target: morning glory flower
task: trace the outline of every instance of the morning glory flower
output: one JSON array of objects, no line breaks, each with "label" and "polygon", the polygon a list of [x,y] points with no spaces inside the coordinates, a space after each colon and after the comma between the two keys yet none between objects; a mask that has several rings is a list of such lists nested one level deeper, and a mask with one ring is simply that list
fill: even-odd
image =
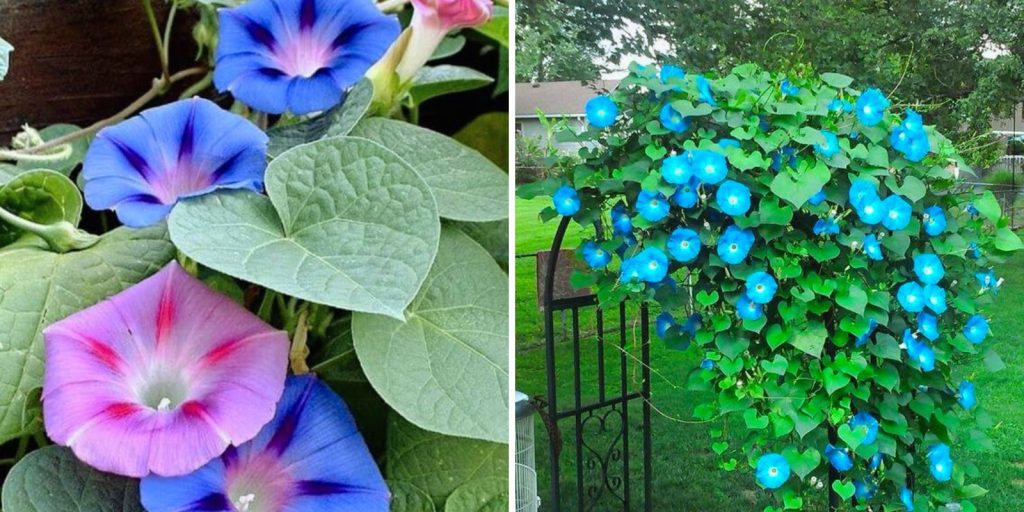
[{"label": "morning glory flower", "polygon": [[903,487],[900,491],[900,500],[908,512],[914,512],[913,496],[913,492],[907,487]]},{"label": "morning glory flower", "polygon": [[958,401],[963,408],[968,410],[972,408],[976,405],[976,397],[974,384],[964,379],[959,385],[958,396]]},{"label": "morning glory flower", "polygon": [[714,361],[706,358],[704,359],[703,359],[700,365],[700,368],[706,370],[710,370],[714,368]]},{"label": "morning glory flower", "polygon": [[883,259],[883,255],[880,243],[874,234],[869,234],[865,236],[863,244],[865,252],[869,258],[876,261],[880,261]]},{"label": "morning glory flower", "polygon": [[815,235],[822,236],[837,235],[840,233],[840,229],[835,219],[831,217],[824,219],[818,219],[813,227],[813,231]]},{"label": "morning glory flower", "polygon": [[696,78],[696,83],[699,95],[698,96],[699,100],[712,106],[717,106],[717,102],[714,98],[710,83],[703,75],[698,75]]},{"label": "morning glory flower", "polygon": [[262,190],[266,159],[267,135],[248,120],[224,110],[208,100],[193,98],[146,110],[140,114],[101,130],[90,145],[83,164],[84,191],[86,203],[95,210],[113,209],[123,224],[132,227],[144,227],[158,223],[166,217],[179,199],[201,195],[223,188]]},{"label": "morning glory flower", "polygon": [[831,444],[828,444],[823,453],[830,463],[837,471],[844,472],[848,471],[853,468],[854,463],[848,451],[849,450],[837,448]]},{"label": "morning glory flower", "polygon": [[723,181],[726,177],[728,173],[728,166],[725,156],[715,151],[707,150],[691,150],[692,167],[694,176],[704,183],[710,185],[714,185]]},{"label": "morning glory flower", "polygon": [[989,326],[987,321],[981,314],[974,314],[967,322],[963,330],[965,337],[971,342],[975,344],[979,344],[983,342],[989,333]]},{"label": "morning glory flower", "polygon": [[968,247],[967,255],[973,259],[978,259],[981,255],[980,248],[976,242],[971,242]]},{"label": "morning glory flower", "polygon": [[855,207],[855,211],[862,222],[868,225],[876,225],[882,222],[888,213],[882,200],[876,195],[863,199],[860,205]]},{"label": "morning glory flower", "polygon": [[969,203],[964,207],[964,212],[969,214],[970,216],[974,217],[979,216],[980,212],[973,203]]},{"label": "morning glory flower", "polygon": [[563,185],[552,195],[553,205],[557,213],[563,216],[571,216],[576,214],[580,208],[580,199],[575,189],[568,185]]},{"label": "morning glory flower", "polygon": [[905,119],[892,130],[890,137],[890,145],[895,149],[903,154],[905,158],[913,162],[918,162],[924,158],[930,150],[930,145],[927,134],[924,130],[921,116],[909,108],[905,114]]},{"label": "morning glory flower", "polygon": [[319,0],[253,0],[234,8],[219,8],[219,34],[213,80],[219,92],[229,92],[240,101],[258,111],[277,114],[288,111],[298,115],[324,110],[341,103],[346,90],[362,78],[374,63],[382,57],[399,35],[400,25],[396,17],[383,15],[375,4],[368,0],[353,0],[342,2]]},{"label": "morning glory flower", "polygon": [[670,328],[677,326],[677,324],[670,312],[663,312],[656,317],[656,332],[658,337],[664,339]]},{"label": "morning glory flower", "polygon": [[79,459],[99,470],[137,478],[153,473],[170,477],[193,472],[230,447],[251,440],[272,417],[284,387],[290,343],[287,334],[270,326],[226,296],[220,295],[173,263],[152,276],[106,300],[44,328],[46,362],[42,396],[46,433],[55,443],[70,447]]},{"label": "morning glory flower", "polygon": [[724,213],[734,216],[744,215],[750,209],[751,203],[751,194],[749,188],[744,184],[731,180],[725,180],[719,187],[716,193],[716,198],[720,210]]},{"label": "morning glory flower", "polygon": [[795,96],[799,94],[800,88],[792,84],[788,79],[784,79],[780,85],[780,91],[783,95],[790,96]]},{"label": "morning glory flower", "polygon": [[729,225],[719,240],[717,246],[717,253],[722,260],[729,264],[737,264],[743,261],[752,247],[755,239],[753,232],[748,229],[741,229],[734,225]]},{"label": "morning glory flower", "polygon": [[773,276],[763,271],[758,271],[750,274],[747,278],[745,284],[745,294],[753,301],[760,304],[766,304],[772,301],[779,286]]},{"label": "morning glory flower", "polygon": [[914,271],[920,281],[926,284],[937,284],[944,276],[944,270],[940,260],[937,255],[929,253],[925,253],[915,256],[914,261]]},{"label": "morning glory flower", "polygon": [[885,111],[890,105],[890,101],[876,88],[870,88],[860,95],[856,102],[856,112],[859,122],[866,126],[875,126],[883,120]]},{"label": "morning glory flower", "polygon": [[816,151],[825,158],[830,158],[839,152],[838,140],[835,134],[826,130],[821,130],[820,133],[824,138],[824,142],[821,144],[817,144],[814,146]]},{"label": "morning glory flower", "polygon": [[629,283],[641,280],[640,267],[640,263],[635,256],[623,260],[620,267],[620,271],[619,282],[624,283]]},{"label": "morning glory flower", "polygon": [[692,176],[692,172],[690,167],[689,158],[684,155],[675,155],[667,157],[663,160],[660,171],[663,178],[666,182],[671,184],[680,185],[688,182]]},{"label": "morning glory flower", "polygon": [[868,179],[860,178],[852,180],[849,190],[849,202],[852,206],[860,208],[868,200],[878,198],[876,184]]},{"label": "morning glory flower", "polygon": [[613,207],[610,213],[613,230],[613,235],[618,236],[626,236],[632,234],[633,228],[631,218],[627,212],[625,206],[620,203]]},{"label": "morning glory flower", "polygon": [[937,236],[943,233],[947,226],[947,220],[943,210],[937,206],[932,206],[924,209],[923,224],[925,232],[930,236]]},{"label": "morning glory flower", "polygon": [[698,234],[692,229],[679,227],[675,229],[668,238],[667,245],[668,252],[673,259],[683,263],[688,263],[694,261],[699,255],[701,248],[701,243]]},{"label": "morning glory flower", "polygon": [[826,200],[826,195],[823,188],[816,193],[808,199],[808,203],[815,206],[819,205]]},{"label": "morning glory flower", "polygon": [[582,254],[587,265],[593,269],[598,269],[606,267],[611,262],[611,254],[607,251],[601,248],[600,245],[593,241],[587,241],[582,248]]},{"label": "morning glory flower", "polygon": [[679,186],[676,190],[671,199],[678,206],[682,208],[692,208],[698,203],[699,199],[697,188],[699,186],[699,182],[695,176],[689,179],[689,181]]},{"label": "morning glory flower", "polygon": [[768,489],[776,489],[782,486],[790,476],[790,467],[787,461],[782,455],[775,453],[769,453],[761,456],[757,461],[756,474],[757,481],[764,487]]},{"label": "morning glory flower", "polygon": [[667,104],[662,107],[659,116],[660,121],[664,128],[675,133],[683,133],[689,128],[689,121],[669,104]]},{"label": "morning glory flower", "polygon": [[772,153],[772,160],[771,169],[777,172],[781,170],[782,166],[792,167],[792,162],[795,162],[796,149],[786,146]]},{"label": "morning glory flower", "polygon": [[[237,447],[230,447],[222,454],[191,474],[171,478],[155,476],[144,477],[140,486],[142,504],[148,512],[350,510],[370,512],[388,512],[390,499],[389,491],[378,468],[345,403],[321,381],[309,374],[289,377],[275,415],[252,440]],[[189,446],[185,439],[176,449]]]},{"label": "morning glory flower", "polygon": [[639,279],[649,283],[657,283],[663,280],[667,274],[668,268],[668,260],[665,254],[661,250],[654,248],[646,248],[632,258],[636,265]]},{"label": "morning glory flower", "polygon": [[619,113],[617,105],[607,96],[600,95],[594,97],[587,101],[585,107],[587,122],[592,126],[601,129],[606,128],[614,124]]},{"label": "morning glory flower", "polygon": [[878,324],[876,320],[872,319],[868,319],[868,326],[864,333],[857,337],[855,344],[856,347],[860,347],[866,345],[872,335],[876,329]]},{"label": "morning glory flower", "polygon": [[900,286],[897,292],[897,297],[900,304],[907,312],[916,313],[923,311],[925,304],[925,296],[923,288],[916,282],[910,281]]},{"label": "morning glory flower", "polygon": [[[685,70],[675,65],[663,65],[659,72],[659,79],[663,84],[668,85],[670,79],[682,80],[685,76]],[[674,85],[671,90],[680,91],[683,89],[678,85]]]},{"label": "morning glory flower", "polygon": [[918,314],[917,321],[917,331],[930,340],[935,341],[940,335],[937,322],[937,317],[927,312],[922,312]]},{"label": "morning glory flower", "polygon": [[681,327],[682,331],[686,333],[691,336],[695,336],[697,331],[701,324],[702,318],[700,314],[696,313],[693,313],[687,317],[687,319]]},{"label": "morning glory flower", "polygon": [[981,287],[981,292],[990,291],[994,294],[996,294],[1000,285],[1001,285],[1002,281],[1001,279],[997,279],[993,269],[990,268],[987,272],[977,272],[975,275]]},{"label": "morning glory flower", "polygon": [[941,314],[945,312],[947,308],[946,301],[946,291],[942,288],[935,284],[928,284],[923,287],[923,294],[927,307],[937,314]]},{"label": "morning glory flower", "polygon": [[871,414],[864,412],[858,412],[849,422],[849,427],[853,430],[864,433],[862,444],[869,445],[874,443],[878,435],[879,423]]},{"label": "morning glory flower", "polygon": [[953,462],[950,455],[950,450],[947,445],[940,443],[928,449],[928,458],[930,463],[929,468],[932,475],[937,481],[942,482],[949,481],[952,475],[953,466]]},{"label": "morning glory flower", "polygon": [[858,479],[853,481],[855,491],[854,495],[857,500],[866,501],[874,497],[877,492],[878,488],[877,484],[869,477],[868,477],[863,480]]},{"label": "morning glory flower", "polygon": [[763,315],[763,306],[760,304],[752,300],[746,295],[741,295],[737,301],[736,310],[737,308],[737,314],[741,319],[754,321],[760,319]]},{"label": "morning glory flower", "polygon": [[928,372],[934,370],[934,350],[924,342],[918,341],[909,328],[904,330],[903,341],[909,357],[913,360],[917,362],[920,368],[924,372]]},{"label": "morning glory flower", "polygon": [[853,109],[853,105],[849,101],[837,98],[830,101],[828,106],[828,110],[834,112],[843,112],[850,113]]},{"label": "morning glory flower", "polygon": [[868,466],[869,470],[874,471],[880,467],[883,460],[882,453],[877,451],[869,460]]},{"label": "morning glory flower", "polygon": [[741,146],[739,141],[735,139],[731,138],[723,138],[718,141],[719,147],[723,149],[730,147],[740,148]]},{"label": "morning glory flower", "polygon": [[637,198],[636,210],[642,218],[650,222],[656,222],[662,220],[668,215],[670,207],[669,203],[666,197],[659,192],[640,191]]},{"label": "morning glory flower", "polygon": [[897,195],[891,195],[883,201],[882,205],[886,213],[882,220],[883,226],[891,230],[896,231],[904,229],[908,226],[911,218],[911,205],[901,197]]}]

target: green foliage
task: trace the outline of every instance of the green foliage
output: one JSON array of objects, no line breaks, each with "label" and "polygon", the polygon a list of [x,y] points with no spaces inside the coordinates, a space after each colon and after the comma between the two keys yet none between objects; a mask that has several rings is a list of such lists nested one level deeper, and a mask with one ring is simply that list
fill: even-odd
[{"label": "green foliage", "polygon": [[487,75],[471,68],[451,65],[425,66],[413,78],[409,93],[413,105],[419,105],[428,100],[438,96],[477,89],[493,83],[494,79]]},{"label": "green foliage", "polygon": [[[21,173],[0,187],[0,207],[25,219],[41,224],[51,224],[63,221],[76,225],[80,221],[83,203],[81,194],[75,184],[62,174],[53,171],[40,169]],[[0,223],[0,247],[9,245],[21,237],[35,237],[6,224]]]},{"label": "green foliage", "polygon": [[[1010,230],[993,195],[959,188],[948,163],[963,163],[948,140],[932,127],[925,127],[932,152],[916,163],[890,145],[890,134],[902,118],[888,111],[880,125],[863,126],[855,115],[828,108],[834,99],[855,102],[859,94],[848,77],[837,75],[788,77],[801,91],[786,96],[779,89],[785,77],[748,64],[709,80],[716,104],[700,99],[694,78],[686,78],[677,91],[659,81],[657,69],[637,65],[610,96],[621,111],[613,127],[561,135],[587,144],[578,152],[582,162],[568,156],[557,163],[565,175],[519,189],[524,197],[550,193],[567,182],[577,190],[582,205],[573,218],[585,229],[602,220],[595,238],[606,250],[623,250],[609,267],[591,272],[588,279],[605,309],[626,298],[657,304],[680,320],[697,311],[703,321],[692,337],[683,335],[715,365],[693,370],[687,381],[715,390],[715,399],[694,409],[695,418],[706,420],[732,414],[741,417],[746,430],[714,435],[712,446],[725,470],[735,469],[737,460],[755,461],[766,452],[783,453],[797,474],[776,492],[790,509],[802,508],[809,479],[826,480],[828,463],[818,463],[830,427],[856,458],[855,468],[832,486],[845,499],[853,495],[853,480],[874,479],[882,488],[877,498],[859,501],[857,507],[894,505],[910,471],[916,475],[915,493],[925,509],[957,500],[967,508],[975,491],[965,480],[978,472],[971,465],[958,466],[949,484],[938,483],[928,475],[927,448],[935,443],[984,447],[986,436],[968,420],[988,415],[980,406],[963,413],[955,395],[962,366],[982,353],[991,371],[1005,366],[991,347],[980,350],[960,334],[968,318],[993,303],[994,295],[980,288],[973,275],[1023,247],[1018,236]],[[675,186],[663,181],[659,168],[668,154],[697,149],[722,153],[729,160],[729,179],[739,181],[751,191],[751,212],[732,218],[721,211],[712,185],[700,184],[698,205],[689,209],[673,205],[667,218],[653,222],[633,217],[635,244],[611,230],[608,213],[617,204],[634,216],[641,190],[674,193]],[[925,253],[940,254],[949,309],[939,317],[940,338],[928,344],[936,350],[935,370],[923,371],[897,344],[906,329],[916,332],[916,314],[906,313],[896,298],[896,288],[914,277],[913,257]],[[669,273],[679,289],[620,278],[620,262],[650,248],[664,250],[670,233],[682,225],[698,231],[703,248],[697,260],[684,264],[670,261]],[[871,179],[884,196],[901,195],[913,206],[908,227],[892,231],[860,222],[848,198],[852,180]],[[740,321],[735,310],[747,276],[756,271],[769,271],[779,283],[779,290],[759,321]],[[727,225],[753,229],[756,241],[745,261],[728,266],[714,248]],[[662,128],[657,116],[666,103],[691,113],[689,129],[677,135]],[[869,412],[882,423],[877,441],[865,443],[864,432],[847,424],[856,412]],[[949,226],[935,237],[925,234],[921,221],[924,209],[935,205],[944,210]],[[825,131],[837,134],[839,151],[828,158],[815,149]],[[862,248],[869,232],[883,240],[882,260],[869,259]],[[834,237],[814,234],[815,223],[829,217],[838,223],[842,232]],[[871,320],[879,325],[863,346],[855,344]],[[879,470],[869,470],[866,462],[878,452],[884,456]],[[808,199],[821,190],[827,201],[815,206]],[[976,244],[982,256],[976,259],[969,256],[968,244]],[[718,144],[726,137],[739,140],[739,147]],[[971,202],[979,215],[964,211]]]},{"label": "green foliage", "polygon": [[517,82],[573,80],[586,80],[598,78],[603,68],[596,63],[605,58],[605,54],[592,36],[574,22],[577,17],[584,16],[593,9],[588,6],[569,4],[555,0],[542,0],[533,2],[523,2],[516,5],[516,60],[515,73]]},{"label": "green foliage", "polygon": [[293,124],[281,126],[276,126],[268,131],[269,140],[268,147],[268,155],[275,157],[297,145],[312,142],[323,138],[347,135],[367,112],[372,102],[374,91],[372,82],[367,79],[363,79],[349,92],[344,103],[314,118]]},{"label": "green foliage", "polygon": [[12,512],[144,512],[139,500],[139,480],[105,473],[92,468],[79,461],[68,447],[49,446],[30,453],[13,468],[3,484],[2,501],[3,511]]}]

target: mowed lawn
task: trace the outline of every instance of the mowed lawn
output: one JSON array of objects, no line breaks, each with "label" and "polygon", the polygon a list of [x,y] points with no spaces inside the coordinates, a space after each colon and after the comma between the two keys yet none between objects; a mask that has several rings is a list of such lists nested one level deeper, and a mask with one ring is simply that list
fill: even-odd
[{"label": "mowed lawn", "polygon": [[[708,430],[723,424],[693,422],[692,408],[710,399],[709,393],[685,391],[685,378],[703,356],[695,350],[680,352],[666,349],[656,337],[651,344],[652,389],[653,503],[654,511],[759,511],[772,502],[770,495],[757,487],[744,460],[734,473],[719,470],[716,455],[711,451]],[[973,461],[982,473],[975,481],[990,491],[974,501],[979,511],[1024,511],[1024,310],[1024,255],[1018,255],[996,271],[1005,281],[996,307],[986,312],[991,319],[993,335],[985,342],[996,348],[1008,368],[990,374],[980,361],[958,373],[976,383],[979,403],[991,413],[996,424],[989,432],[996,450],[987,454],[954,447],[954,458]],[[544,397],[546,389],[543,320],[536,303],[534,258],[515,259],[516,296],[516,388],[532,397]],[[620,393],[622,359],[625,363],[627,388],[640,389],[637,340],[640,336],[635,314],[627,314],[625,357],[619,349],[617,313],[605,315],[606,397]],[[537,213],[549,203],[541,200],[516,200],[516,253],[522,255],[548,249],[558,221],[540,222]],[[591,308],[580,313],[581,339],[580,379],[584,390],[581,400],[584,404],[597,398],[598,379],[594,313]],[[564,321],[571,325],[571,315],[557,315],[555,324],[557,337],[556,364],[559,409],[572,405],[574,370],[571,338],[565,337]],[[576,510],[574,419],[561,420],[563,440],[562,461],[562,510]],[[636,403],[629,408],[631,494],[635,508],[641,501],[641,407]],[[605,432],[601,433],[600,417],[588,421],[584,428],[594,452],[584,450],[585,459],[594,453],[607,457],[607,448],[618,429],[617,414],[605,418]],[[537,431],[537,464],[542,510],[552,510],[543,504],[550,500],[548,440],[540,418],[535,423]],[[620,510],[606,488],[593,511]],[[574,248],[584,231],[573,223],[566,237],[566,248]],[[808,510],[825,510],[823,492],[804,507]],[[731,418],[726,429],[743,429],[742,418]],[[595,470],[584,470],[588,483],[594,483]],[[620,466],[612,461],[617,476]]]}]

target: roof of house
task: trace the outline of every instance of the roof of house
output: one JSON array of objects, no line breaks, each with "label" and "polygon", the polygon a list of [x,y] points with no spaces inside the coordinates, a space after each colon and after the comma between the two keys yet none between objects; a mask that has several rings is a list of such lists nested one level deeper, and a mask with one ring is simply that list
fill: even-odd
[{"label": "roof of house", "polygon": [[584,115],[586,102],[600,91],[615,89],[619,80],[597,80],[589,82],[567,81],[534,83],[515,83],[515,114],[516,118],[529,117],[536,117],[538,108],[547,115],[568,116],[580,117]]}]

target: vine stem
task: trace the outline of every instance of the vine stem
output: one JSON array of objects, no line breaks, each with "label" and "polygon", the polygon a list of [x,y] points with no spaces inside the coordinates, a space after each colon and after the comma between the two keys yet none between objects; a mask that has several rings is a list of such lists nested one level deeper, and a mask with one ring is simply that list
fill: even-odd
[{"label": "vine stem", "polygon": [[182,70],[170,76],[154,79],[152,87],[145,93],[119,112],[108,118],[98,121],[91,125],[46,142],[40,145],[16,152],[9,152],[0,155],[13,159],[17,159],[24,155],[37,155],[42,152],[71,142],[80,138],[91,135],[110,125],[117,123],[133,114],[162,93],[169,86],[186,78],[208,72],[206,68],[200,66]]},{"label": "vine stem", "polygon": [[[164,39],[162,38],[159,26],[151,0],[143,0],[143,5],[150,28],[157,48],[157,52],[163,66],[163,57],[165,53],[165,48]],[[163,67],[164,73],[166,77],[166,67]]]}]

